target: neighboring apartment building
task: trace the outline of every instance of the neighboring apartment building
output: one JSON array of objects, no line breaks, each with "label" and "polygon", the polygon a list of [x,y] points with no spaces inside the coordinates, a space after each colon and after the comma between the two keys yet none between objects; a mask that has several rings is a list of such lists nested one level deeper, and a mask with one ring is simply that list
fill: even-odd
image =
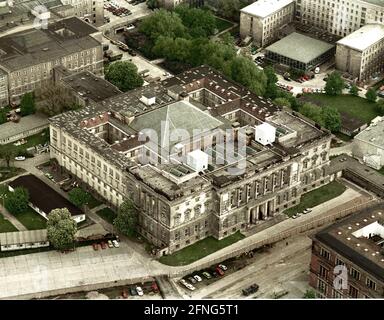
[{"label": "neighboring apartment building", "polygon": [[52,83],[53,79],[53,67],[61,66],[73,71],[82,71],[87,70],[92,72],[97,75],[103,75],[103,52],[101,42],[101,33],[94,27],[76,17],[73,17],[50,24],[48,29],[30,29],[0,38],[0,68],[5,76],[0,78],[0,88],[7,88],[7,92],[3,92],[2,96],[1,105],[6,105],[12,102],[17,103],[23,94]]},{"label": "neighboring apartment building", "polygon": [[174,9],[175,7],[181,4],[187,4],[191,7],[200,7],[204,6],[204,0],[158,0],[159,6],[160,7],[170,10]]},{"label": "neighboring apartment building", "polygon": [[17,30],[18,26],[32,25],[37,17],[42,14],[45,17],[49,17],[49,22],[53,22],[67,17],[76,16],[94,25],[99,26],[103,24],[104,22],[103,0],[0,0],[0,31],[7,32],[12,32],[12,30]]},{"label": "neighboring apartment building", "polygon": [[257,96],[207,66],[203,66],[185,72],[161,83],[142,87],[90,105],[80,110],[68,112],[50,119],[51,141],[51,157],[57,159],[64,170],[69,172],[116,208],[127,198],[131,199],[138,209],[139,232],[159,249],[159,253],[171,253],[208,236],[221,239],[237,231],[251,228],[299,203],[302,194],[329,181],[326,171],[329,164],[330,133],[297,114],[282,110],[270,101]]},{"label": "neighboring apartment building", "polygon": [[343,220],[330,226],[313,236],[312,253],[310,268],[310,285],[316,289],[318,296],[326,298],[384,298],[384,252],[383,248],[384,238],[384,207],[382,203],[378,205],[362,210]]},{"label": "neighboring apartment building", "polygon": [[377,170],[384,166],[384,117],[377,117],[373,119],[369,127],[365,129],[355,136],[354,138],[352,151],[353,155],[362,161],[367,165]]},{"label": "neighboring apartment building", "polygon": [[363,81],[369,79],[372,75],[380,73],[384,71],[384,25],[376,24],[368,24],[355,31],[337,42],[336,57],[336,68],[352,75],[356,78]]},{"label": "neighboring apartment building", "polygon": [[263,47],[271,43],[276,40],[280,29],[284,26],[293,21],[295,12],[294,11],[295,5],[294,0],[260,0],[240,10],[240,34],[242,38],[251,37],[256,44]]}]

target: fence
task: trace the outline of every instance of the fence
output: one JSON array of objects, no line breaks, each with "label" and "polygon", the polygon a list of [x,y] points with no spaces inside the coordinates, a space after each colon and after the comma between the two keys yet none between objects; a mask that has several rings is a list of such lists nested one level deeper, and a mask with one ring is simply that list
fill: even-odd
[{"label": "fence", "polygon": [[363,200],[358,204],[350,208],[328,215],[325,217],[319,218],[303,225],[297,226],[273,236],[267,238],[248,245],[233,251],[227,254],[224,254],[206,262],[207,263],[199,264],[195,263],[190,266],[186,266],[185,270],[175,270],[167,275],[171,278],[174,277],[181,277],[193,272],[208,268],[213,265],[218,264],[228,259],[239,256],[244,253],[278,242],[291,237],[325,225],[347,216],[353,212],[375,206],[383,201],[374,199],[367,202]]}]

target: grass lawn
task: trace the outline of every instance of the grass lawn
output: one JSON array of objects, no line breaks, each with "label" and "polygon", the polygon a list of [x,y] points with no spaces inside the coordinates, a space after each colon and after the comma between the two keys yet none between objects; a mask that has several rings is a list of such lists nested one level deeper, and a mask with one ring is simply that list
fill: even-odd
[{"label": "grass lawn", "polygon": [[109,208],[105,208],[96,212],[101,218],[105,220],[111,224],[113,224],[113,222],[117,215],[116,214],[116,213]]},{"label": "grass lawn", "polygon": [[186,265],[191,263],[204,257],[212,253],[236,242],[244,238],[245,236],[239,232],[237,232],[221,240],[218,240],[212,237],[209,237],[182,249],[171,255],[166,256],[162,256],[159,261],[164,264],[174,266]]},{"label": "grass lawn", "polygon": [[0,182],[8,179],[18,175],[24,172],[25,172],[25,170],[21,168],[10,167],[9,169],[6,167],[0,167]]},{"label": "grass lawn", "polygon": [[383,167],[379,170],[377,170],[380,174],[384,175],[384,167]]},{"label": "grass lawn", "polygon": [[294,207],[288,209],[283,212],[289,216],[291,216],[296,213],[301,212],[305,209],[314,207],[318,205],[334,198],[342,194],[346,189],[344,185],[334,180],[333,182],[314,190],[304,194],[301,198],[300,204]]},{"label": "grass lawn", "polygon": [[337,137],[342,140],[346,142],[348,142],[354,139],[352,138],[354,137],[351,137],[347,135],[340,132],[336,132],[338,133],[334,133],[336,137]]},{"label": "grass lawn", "polygon": [[225,20],[218,17],[215,17],[216,21],[216,28],[217,28],[219,33],[233,26],[233,23],[230,22]]},{"label": "grass lawn", "polygon": [[4,218],[4,217],[0,212],[0,233],[9,232],[18,231],[18,230],[11,222]]},{"label": "grass lawn", "polygon": [[44,144],[49,141],[49,136],[46,131],[45,129],[44,131],[31,136],[24,139],[28,142],[24,144],[19,146],[15,146],[12,142],[4,146],[9,146],[13,149],[15,153],[24,153],[29,148],[40,144]]},{"label": "grass lawn", "polygon": [[350,95],[345,95],[331,96],[324,94],[305,94],[304,96],[314,103],[316,103],[321,106],[325,106],[326,105],[336,107],[340,112],[344,112],[351,116],[362,120],[366,122],[370,122],[374,118],[379,115],[376,110],[375,103],[372,103],[367,100],[363,98]]},{"label": "grass lawn", "polygon": [[16,219],[20,221],[28,230],[32,230],[45,229],[46,227],[46,220],[31,208],[20,214],[16,214],[14,215]]}]

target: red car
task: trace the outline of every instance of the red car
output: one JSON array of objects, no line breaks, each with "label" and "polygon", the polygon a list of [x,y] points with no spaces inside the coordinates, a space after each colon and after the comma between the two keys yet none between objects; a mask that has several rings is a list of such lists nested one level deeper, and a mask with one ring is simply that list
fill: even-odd
[{"label": "red car", "polygon": [[159,291],[158,287],[156,282],[153,282],[151,286],[151,290],[155,293],[158,293]]},{"label": "red car", "polygon": [[94,250],[97,251],[99,249],[99,245],[97,243],[93,243],[92,245]]},{"label": "red car", "polygon": [[106,249],[107,248],[107,244],[105,242],[101,242],[101,244],[100,244],[102,249]]},{"label": "red car", "polygon": [[220,276],[224,276],[225,273],[224,272],[221,268],[217,267],[215,270]]}]

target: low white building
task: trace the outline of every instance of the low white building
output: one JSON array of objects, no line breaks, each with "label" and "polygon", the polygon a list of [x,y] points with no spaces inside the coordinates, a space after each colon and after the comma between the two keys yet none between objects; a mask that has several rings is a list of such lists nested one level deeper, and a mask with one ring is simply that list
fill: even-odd
[{"label": "low white building", "polygon": [[382,117],[377,117],[371,122],[370,126],[356,135],[354,139],[352,151],[354,156],[358,158],[362,161],[367,165],[377,170],[384,166],[384,116]]},{"label": "low white building", "polygon": [[35,230],[21,231],[0,233],[0,245],[1,251],[6,251],[37,248],[48,247],[49,243],[47,236],[47,229],[42,229],[40,230]]}]

